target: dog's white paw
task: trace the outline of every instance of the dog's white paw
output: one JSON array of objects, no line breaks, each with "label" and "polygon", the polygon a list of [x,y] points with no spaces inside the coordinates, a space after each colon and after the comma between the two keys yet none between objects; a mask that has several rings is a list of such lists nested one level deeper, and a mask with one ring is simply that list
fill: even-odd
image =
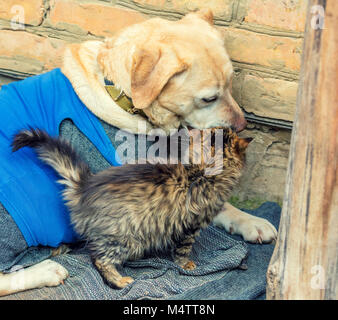
[{"label": "dog's white paw", "polygon": [[32,275],[39,284],[38,287],[51,286],[58,286],[59,284],[63,284],[65,279],[67,278],[69,274],[67,270],[63,266],[56,262],[48,259],[32,267]]},{"label": "dog's white paw", "polygon": [[214,220],[214,224],[217,226],[222,227],[231,234],[241,235],[245,241],[253,243],[269,243],[276,240],[277,236],[277,230],[270,222],[265,219],[245,214],[245,216],[238,217],[238,219],[229,219],[225,215],[219,214]]},{"label": "dog's white paw", "polygon": [[275,227],[271,223],[265,219],[256,217],[252,217],[246,221],[235,226],[236,233],[242,236],[244,240],[253,243],[269,243],[276,240],[277,236],[277,231]]}]

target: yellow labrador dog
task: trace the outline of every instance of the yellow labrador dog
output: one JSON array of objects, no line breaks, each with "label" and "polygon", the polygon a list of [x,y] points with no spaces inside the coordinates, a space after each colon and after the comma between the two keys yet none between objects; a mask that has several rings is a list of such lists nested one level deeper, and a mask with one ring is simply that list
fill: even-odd
[{"label": "yellow labrador dog", "polygon": [[[174,22],[156,18],[126,28],[113,37],[103,41],[88,41],[81,44],[73,44],[66,49],[62,71],[71,82],[75,91],[82,101],[96,116],[110,124],[135,134],[145,133],[152,128],[161,128],[167,133],[181,126],[203,129],[214,127],[232,127],[239,132],[245,128],[246,122],[242,111],[231,95],[233,68],[220,34],[213,24],[213,16],[211,10],[204,10],[186,15],[183,19]],[[223,211],[215,218],[214,223],[231,233],[239,234],[247,241],[257,243],[270,242],[276,238],[277,231],[267,220],[251,216],[226,203]],[[19,289],[9,285],[15,281],[16,274],[0,275],[0,295],[38,287],[59,285],[69,274],[62,266],[50,260],[46,260],[25,270],[24,283]],[[129,113],[117,105],[105,89],[105,78],[109,80],[127,96],[131,98],[135,109],[142,110],[143,115]],[[137,123],[145,119],[147,124],[142,131]]]}]

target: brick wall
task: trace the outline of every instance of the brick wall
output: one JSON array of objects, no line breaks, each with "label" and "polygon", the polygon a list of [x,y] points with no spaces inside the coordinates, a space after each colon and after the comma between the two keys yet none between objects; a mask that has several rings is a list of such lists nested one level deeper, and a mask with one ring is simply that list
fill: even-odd
[{"label": "brick wall", "polygon": [[[301,0],[133,0],[0,0],[0,84],[8,82],[15,78],[22,78],[47,71],[60,65],[62,50],[67,43],[83,41],[89,39],[101,39],[128,25],[156,16],[174,20],[178,19],[188,12],[205,7],[212,7],[215,17],[215,23],[224,36],[227,49],[235,68],[236,74],[233,86],[234,97],[246,112],[250,122],[248,130],[257,137],[251,146],[252,152],[249,161],[248,170],[243,179],[239,193],[241,198],[254,197],[263,197],[273,200],[281,200],[283,193],[291,126],[295,107],[300,67],[307,1]],[[23,27],[14,23],[22,15],[25,21]]]}]

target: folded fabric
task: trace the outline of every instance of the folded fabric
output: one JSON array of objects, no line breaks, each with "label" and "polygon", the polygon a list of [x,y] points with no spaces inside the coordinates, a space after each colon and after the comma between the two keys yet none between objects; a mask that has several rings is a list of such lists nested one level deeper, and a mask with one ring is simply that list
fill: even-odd
[{"label": "folded fabric", "polygon": [[[52,300],[69,299],[88,299],[92,300],[109,299],[180,299],[184,300],[203,299],[264,299],[266,283],[266,272],[273,249],[274,244],[248,244],[242,241],[240,237],[228,235],[225,231],[211,225],[201,233],[193,247],[191,258],[196,262],[197,268],[192,271],[186,271],[174,264],[168,255],[149,257],[136,261],[126,263],[120,270],[122,274],[133,277],[135,281],[127,287],[121,290],[115,290],[106,285],[92,263],[86,247],[80,248],[68,254],[52,258],[68,269],[70,275],[63,285],[57,287],[36,289],[2,298],[6,299],[48,299]],[[280,208],[276,203],[268,202],[255,210],[245,210],[253,215],[267,219],[277,227],[280,215]],[[248,270],[239,269],[244,260]]]}]

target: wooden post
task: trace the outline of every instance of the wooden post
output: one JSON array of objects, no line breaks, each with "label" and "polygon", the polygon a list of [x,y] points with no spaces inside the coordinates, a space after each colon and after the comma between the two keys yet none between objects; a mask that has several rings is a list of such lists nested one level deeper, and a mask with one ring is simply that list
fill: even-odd
[{"label": "wooden post", "polygon": [[[267,299],[337,299],[338,271],[337,267],[338,255],[338,176],[337,172],[338,152],[338,0],[310,0],[309,4],[300,85],[290,151],[285,195],[278,238],[267,274]],[[322,6],[325,12],[325,22],[324,29],[314,29],[318,26],[311,11],[314,5]]]}]

